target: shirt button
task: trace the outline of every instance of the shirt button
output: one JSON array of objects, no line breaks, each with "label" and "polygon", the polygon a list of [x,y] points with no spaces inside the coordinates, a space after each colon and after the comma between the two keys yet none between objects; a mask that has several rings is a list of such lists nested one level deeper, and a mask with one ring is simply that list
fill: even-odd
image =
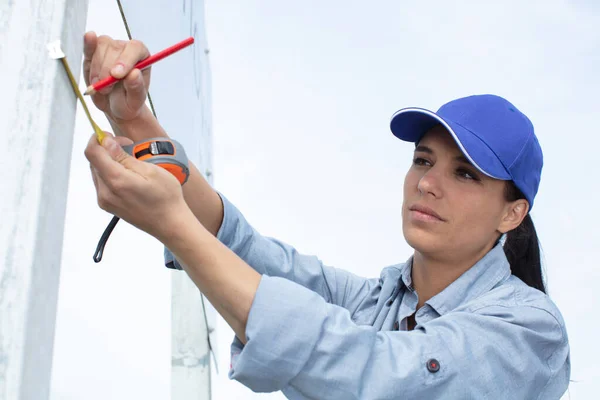
[{"label": "shirt button", "polygon": [[396,321],[393,326],[393,330],[399,330],[399,323],[400,322]]},{"label": "shirt button", "polygon": [[435,359],[429,359],[426,364],[429,371],[430,372],[434,373],[439,371],[440,367],[440,366],[439,362]]}]

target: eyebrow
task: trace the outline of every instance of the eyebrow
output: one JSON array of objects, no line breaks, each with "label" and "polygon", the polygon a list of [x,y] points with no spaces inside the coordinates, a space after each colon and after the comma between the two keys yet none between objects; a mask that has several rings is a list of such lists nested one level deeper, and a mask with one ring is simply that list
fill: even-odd
[{"label": "eyebrow", "polygon": [[430,154],[433,154],[433,150],[426,146],[422,145],[419,145],[415,148],[415,152],[422,152]]},{"label": "eyebrow", "polygon": [[[415,149],[415,152],[421,152],[429,154],[434,154],[434,151],[430,148],[426,146],[422,145],[418,145]],[[459,155],[455,157],[455,161],[456,160],[462,163],[463,163],[471,165],[473,164],[462,154]]]}]

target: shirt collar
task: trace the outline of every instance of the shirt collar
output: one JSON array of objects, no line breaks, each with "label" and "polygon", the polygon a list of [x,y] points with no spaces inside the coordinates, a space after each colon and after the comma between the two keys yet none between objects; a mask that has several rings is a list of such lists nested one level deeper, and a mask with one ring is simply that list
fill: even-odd
[{"label": "shirt collar", "polygon": [[[437,312],[442,315],[471,300],[490,290],[499,283],[507,279],[511,275],[510,266],[506,257],[501,243],[499,243],[480,260],[442,291],[425,303],[430,306]],[[404,266],[401,273],[401,279],[404,284],[409,290],[414,291],[411,274],[413,257],[411,256]]]},{"label": "shirt collar", "polygon": [[412,269],[413,257],[412,255],[404,265],[401,272],[401,280],[405,287],[414,292],[414,288],[412,284],[412,273],[411,275]]}]

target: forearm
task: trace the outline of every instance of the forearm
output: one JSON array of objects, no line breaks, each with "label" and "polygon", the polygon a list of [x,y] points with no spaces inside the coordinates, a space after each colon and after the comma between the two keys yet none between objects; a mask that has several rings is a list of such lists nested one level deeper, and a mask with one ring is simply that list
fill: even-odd
[{"label": "forearm", "polygon": [[231,327],[237,336],[245,344],[247,340],[245,334],[248,317],[261,276],[240,258],[212,235],[200,224],[194,219],[190,210],[184,210],[179,216],[177,221],[171,221],[175,229],[167,234],[161,241],[172,251],[194,283]]},{"label": "forearm", "polygon": [[190,160],[190,175],[187,182],[183,185],[183,193],[187,204],[195,216],[212,235],[216,236],[222,223],[224,214],[222,201],[220,197],[192,162]]},{"label": "forearm", "polygon": [[[190,176],[183,187],[184,197],[188,205],[196,217],[209,232],[216,236],[222,222],[223,214],[223,206],[220,197],[190,160]],[[149,108],[145,106],[139,117],[128,121],[116,120],[107,115],[108,120],[111,125],[116,136],[124,136],[136,142],[141,141],[155,137],[168,137],[168,135],[154,116]]]}]

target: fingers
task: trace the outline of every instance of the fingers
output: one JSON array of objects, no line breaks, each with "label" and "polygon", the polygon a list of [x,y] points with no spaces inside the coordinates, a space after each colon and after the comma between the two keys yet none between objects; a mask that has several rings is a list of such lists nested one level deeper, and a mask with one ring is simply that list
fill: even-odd
[{"label": "fingers", "polygon": [[145,181],[155,173],[151,168],[153,166],[142,161],[137,160],[123,150],[121,146],[109,132],[100,146],[93,135],[89,141],[84,153],[94,169],[98,178],[104,182],[110,190],[117,193],[124,189],[141,183]]},{"label": "fingers", "polygon": [[95,169],[90,162],[90,170],[92,177],[93,182],[96,189],[97,192],[98,190],[98,182],[97,173]]},{"label": "fingers", "polygon": [[[146,96],[144,85],[149,84],[150,68],[147,68],[144,72],[144,76],[138,78],[138,72],[135,72],[134,67],[138,62],[148,57],[150,54],[146,46],[141,42],[137,40],[121,41],[123,40],[115,40],[108,36],[104,35],[97,37],[94,32],[89,32],[84,35],[84,76],[87,85],[95,83],[96,81],[104,79],[111,75],[118,79],[126,78],[131,73],[133,74],[128,81],[129,86],[133,91],[133,101],[137,104],[142,96]],[[99,91],[99,93],[105,95],[111,92],[113,85]]]},{"label": "fingers", "polygon": [[84,51],[83,72],[86,85],[90,85],[90,67],[92,62],[93,56],[96,50],[97,46],[97,37],[95,32],[89,31],[84,36]]},{"label": "fingers", "polygon": [[181,186],[175,177],[166,170],[157,165],[138,160],[124,151],[121,145],[129,142],[124,138],[115,139],[109,132],[100,146],[97,141],[96,136],[92,135],[85,150],[85,155],[89,162],[97,193],[97,201],[100,208],[123,219],[154,236],[162,235],[162,224],[156,224],[153,218],[148,219],[147,215],[155,215],[159,221],[163,217],[169,218],[174,209],[178,210],[186,206]]},{"label": "fingers", "polygon": [[130,40],[125,45],[113,66],[111,66],[110,74],[116,78],[121,79],[125,77],[131,71],[138,62],[146,58],[150,55],[148,50],[144,44],[137,40]]},{"label": "fingers", "polygon": [[141,71],[137,69],[135,69],[129,73],[123,81],[123,85],[125,89],[126,93],[126,97],[127,105],[130,110],[141,110],[142,107],[146,100],[147,95],[147,91],[146,87]]},{"label": "fingers", "polygon": [[129,154],[125,152],[121,146],[115,141],[113,137],[108,137],[108,140],[105,139],[102,144],[102,147],[105,148],[112,160],[113,160],[127,168],[129,167],[132,169],[136,166],[125,163],[131,163],[132,162],[126,159],[133,158]]},{"label": "fingers", "polygon": [[100,208],[106,211],[115,214],[114,206],[116,197],[114,193],[110,190],[108,186],[98,175],[98,173],[94,167],[90,163],[90,169],[93,181],[96,191],[97,198],[97,202]]},{"label": "fingers", "polygon": [[90,163],[98,178],[99,178],[110,188],[114,190],[120,185],[120,181],[124,178],[127,172],[128,172],[125,167],[111,157],[108,150],[105,146],[111,143],[116,145],[116,141],[112,140],[112,135],[108,134],[103,141],[104,146],[98,144],[96,137],[92,135],[84,152],[86,157]]},{"label": "fingers", "polygon": [[[118,59],[125,50],[128,42],[118,40],[114,40],[107,36],[101,36],[99,39],[106,49],[102,59],[98,74],[98,79],[103,80],[111,75],[111,68],[118,63]],[[102,94],[109,94],[113,88],[112,85],[99,91]]]},{"label": "fingers", "polygon": [[108,184],[103,181],[101,177],[97,177],[97,188],[96,186],[97,194],[97,203],[100,208],[112,214],[117,214],[117,210],[119,202],[118,197],[110,188]]},{"label": "fingers", "polygon": [[92,84],[103,78],[101,76],[104,69],[104,77],[108,76],[108,68],[104,67],[105,61],[106,56],[109,50],[109,40],[113,40],[106,36],[101,36],[97,38],[97,45],[91,61],[90,63],[89,78],[90,83]]},{"label": "fingers", "polygon": [[89,31],[84,34],[84,61],[91,61],[97,46],[97,36],[94,31]]}]

